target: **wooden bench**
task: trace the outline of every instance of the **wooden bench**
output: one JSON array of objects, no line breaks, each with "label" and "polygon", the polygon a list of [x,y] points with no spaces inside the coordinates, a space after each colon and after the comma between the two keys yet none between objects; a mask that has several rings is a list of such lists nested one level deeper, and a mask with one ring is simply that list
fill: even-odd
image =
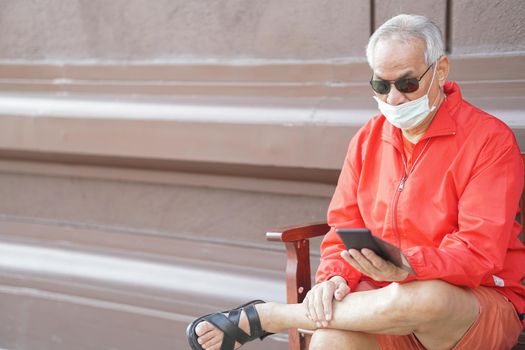
[{"label": "wooden bench", "polygon": [[[286,281],[287,303],[298,303],[302,302],[307,293],[311,288],[310,245],[309,239],[316,237],[325,235],[330,229],[329,225],[325,223],[317,223],[301,226],[291,227],[266,233],[266,236],[269,241],[279,241],[285,243],[287,257],[286,268]],[[312,331],[292,329],[289,332],[289,350],[307,350]],[[525,226],[525,188],[521,195],[519,220],[524,228]],[[519,336],[518,343],[514,346],[513,350],[525,350],[525,329]],[[525,243],[525,234],[523,228],[520,237],[521,241]],[[522,153],[522,157],[525,163],[525,153]]]}]

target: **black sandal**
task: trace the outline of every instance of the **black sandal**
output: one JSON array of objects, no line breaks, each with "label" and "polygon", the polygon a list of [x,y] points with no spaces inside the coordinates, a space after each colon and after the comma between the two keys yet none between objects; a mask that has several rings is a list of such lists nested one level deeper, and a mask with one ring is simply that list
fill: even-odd
[{"label": "black sandal", "polygon": [[[197,336],[195,332],[196,327],[201,321],[206,321],[212,324],[224,333],[224,335],[220,350],[233,350],[236,342],[242,345],[257,338],[262,340],[273,333],[266,332],[262,329],[259,316],[254,305],[265,302],[261,300],[255,300],[231,310],[219,313],[215,313],[200,317],[192,322],[187,328],[186,332],[189,344],[193,350],[204,350],[197,341]],[[238,326],[242,310],[244,311],[248,320],[251,334],[249,335],[240,328]],[[228,316],[223,314],[228,312]]]}]

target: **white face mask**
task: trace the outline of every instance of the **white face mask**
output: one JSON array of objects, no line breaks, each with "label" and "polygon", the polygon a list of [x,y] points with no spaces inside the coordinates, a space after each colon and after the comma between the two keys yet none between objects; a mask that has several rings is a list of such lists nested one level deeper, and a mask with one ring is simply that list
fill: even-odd
[{"label": "white face mask", "polygon": [[430,109],[429,104],[428,94],[432,85],[435,74],[435,66],[432,79],[427,92],[425,95],[417,99],[395,106],[387,103],[383,101],[376,96],[373,96],[377,103],[380,111],[392,125],[404,130],[413,129],[423,122],[430,113],[437,108],[434,104]]}]

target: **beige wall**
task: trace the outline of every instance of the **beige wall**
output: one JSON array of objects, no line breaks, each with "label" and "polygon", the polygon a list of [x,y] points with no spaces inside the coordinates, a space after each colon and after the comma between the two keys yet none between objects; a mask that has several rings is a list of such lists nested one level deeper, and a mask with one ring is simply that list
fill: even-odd
[{"label": "beige wall", "polygon": [[0,30],[2,34],[0,45],[0,60],[53,60],[64,61],[87,60],[168,60],[234,60],[238,59],[269,60],[320,60],[362,57],[371,27],[376,27],[392,16],[401,13],[414,13],[426,15],[435,21],[448,36],[451,54],[512,52],[521,53],[525,50],[525,31],[523,23],[525,4],[519,0],[495,1],[466,0],[462,1],[430,0],[413,1],[395,0],[374,1],[358,0],[291,0],[287,1],[267,0],[254,1],[232,0],[213,1],[153,0],[81,1],[40,0],[36,1],[4,1],[0,3]]},{"label": "beige wall", "polygon": [[368,36],[370,4],[366,1],[355,0],[309,1],[300,0],[282,1],[274,0],[254,1],[232,0],[215,1],[153,0],[81,1],[40,0],[36,1],[5,1],[0,4],[0,29],[4,34],[0,49],[0,59],[38,59],[70,60],[88,59],[105,60],[134,60],[227,59],[326,59],[361,55]]},{"label": "beige wall", "polygon": [[503,1],[486,1],[465,0],[452,2],[451,19],[451,49],[453,53],[462,54],[469,54],[484,53],[494,55],[500,53],[514,53],[523,55],[525,50],[525,2],[519,0]]}]

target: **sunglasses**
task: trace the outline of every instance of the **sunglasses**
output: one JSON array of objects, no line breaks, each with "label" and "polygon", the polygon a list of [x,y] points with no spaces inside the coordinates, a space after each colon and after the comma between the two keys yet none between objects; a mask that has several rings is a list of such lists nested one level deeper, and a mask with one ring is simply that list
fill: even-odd
[{"label": "sunglasses", "polygon": [[391,80],[381,80],[383,79],[373,80],[375,79],[370,80],[370,84],[372,88],[375,92],[379,94],[384,95],[389,93],[391,89],[391,84],[393,83],[398,91],[402,93],[408,93],[415,92],[419,87],[419,83],[425,75],[430,69],[434,63],[432,63],[422,75],[418,78],[401,78],[393,81]]}]

